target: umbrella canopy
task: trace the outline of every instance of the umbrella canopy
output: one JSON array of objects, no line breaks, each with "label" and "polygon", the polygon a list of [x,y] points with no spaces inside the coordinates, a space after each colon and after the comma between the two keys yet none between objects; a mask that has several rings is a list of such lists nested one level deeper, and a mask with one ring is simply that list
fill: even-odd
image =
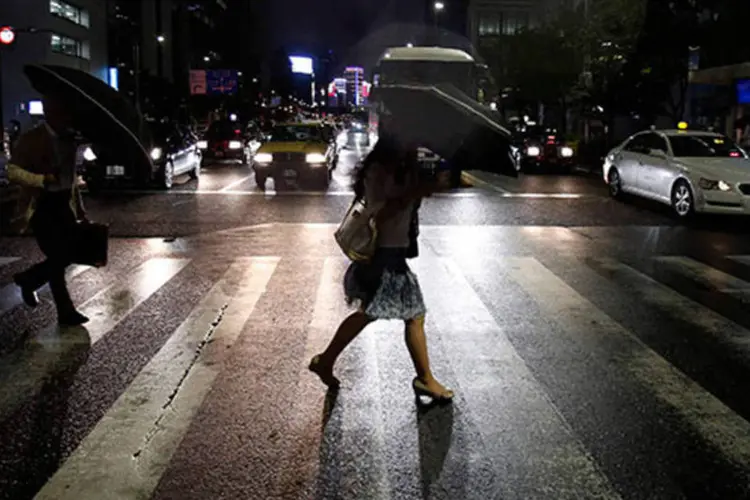
[{"label": "umbrella canopy", "polygon": [[74,124],[84,137],[98,147],[112,151],[135,168],[137,172],[148,175],[154,170],[149,152],[151,145],[151,139],[140,113],[118,92],[102,81],[89,74],[79,70],[60,66],[48,65],[26,65],[24,70],[33,87],[44,96],[56,96],[68,104],[68,108],[73,115]]},{"label": "umbrella canopy", "polygon": [[480,169],[493,171],[516,178],[518,174],[510,154],[511,132],[504,125],[498,113],[480,104],[451,84],[428,85],[412,84],[394,84],[379,87],[373,92],[372,99],[388,117],[388,127],[404,140],[420,144],[452,162],[460,164],[462,170]]}]

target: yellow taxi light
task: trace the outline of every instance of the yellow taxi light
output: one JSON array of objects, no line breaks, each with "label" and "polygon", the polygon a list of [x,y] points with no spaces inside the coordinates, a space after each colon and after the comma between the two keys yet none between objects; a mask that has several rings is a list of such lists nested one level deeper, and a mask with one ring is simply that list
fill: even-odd
[{"label": "yellow taxi light", "polygon": [[678,123],[678,129],[681,130],[686,130],[688,127],[688,123],[683,121]]}]

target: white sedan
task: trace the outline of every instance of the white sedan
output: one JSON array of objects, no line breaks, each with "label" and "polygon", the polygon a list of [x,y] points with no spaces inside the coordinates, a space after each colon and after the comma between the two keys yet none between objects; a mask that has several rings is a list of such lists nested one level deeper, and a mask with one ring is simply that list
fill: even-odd
[{"label": "white sedan", "polygon": [[603,165],[603,176],[613,197],[619,198],[625,193],[637,195],[670,205],[678,217],[685,218],[697,213],[741,214],[750,215],[750,159],[747,153],[726,136],[709,132],[674,130],[654,130],[637,133],[608,154]]}]

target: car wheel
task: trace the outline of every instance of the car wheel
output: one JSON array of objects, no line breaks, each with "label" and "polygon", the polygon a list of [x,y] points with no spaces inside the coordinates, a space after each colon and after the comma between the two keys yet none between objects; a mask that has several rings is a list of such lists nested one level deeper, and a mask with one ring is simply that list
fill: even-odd
[{"label": "car wheel", "polygon": [[675,214],[682,219],[686,219],[693,215],[695,210],[693,193],[687,181],[683,179],[678,179],[675,183],[672,189],[671,204]]},{"label": "car wheel", "polygon": [[159,176],[159,186],[161,189],[168,190],[173,187],[174,175],[174,167],[171,161],[167,161],[160,169]]},{"label": "car wheel", "polygon": [[255,177],[256,184],[259,189],[264,190],[266,185],[267,177],[265,176],[256,174]]},{"label": "car wheel", "polygon": [[201,173],[201,161],[197,162],[195,168],[191,170],[189,174],[191,179],[195,180],[199,180]]},{"label": "car wheel", "polygon": [[621,178],[619,172],[616,168],[611,168],[608,174],[608,181],[609,193],[612,198],[617,199],[621,199],[623,195]]}]

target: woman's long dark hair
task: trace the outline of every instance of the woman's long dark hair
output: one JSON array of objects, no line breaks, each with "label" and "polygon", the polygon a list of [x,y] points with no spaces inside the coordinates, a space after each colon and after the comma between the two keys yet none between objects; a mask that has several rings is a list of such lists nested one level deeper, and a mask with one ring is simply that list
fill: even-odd
[{"label": "woman's long dark hair", "polygon": [[353,175],[353,189],[356,197],[359,198],[363,197],[365,192],[364,181],[366,177],[370,166],[377,163],[384,165],[389,165],[396,166],[395,179],[396,183],[403,184],[406,180],[406,175],[408,171],[418,167],[418,152],[417,148],[402,143],[395,135],[389,134],[383,134],[379,138],[374,147],[361,163],[357,166]]},{"label": "woman's long dark hair", "polygon": [[353,190],[357,198],[362,198],[365,193],[364,181],[370,166],[376,163],[386,165],[391,165],[399,163],[402,157],[401,153],[402,149],[397,139],[393,136],[389,134],[383,134],[378,139],[374,147],[357,167],[353,176]]}]

